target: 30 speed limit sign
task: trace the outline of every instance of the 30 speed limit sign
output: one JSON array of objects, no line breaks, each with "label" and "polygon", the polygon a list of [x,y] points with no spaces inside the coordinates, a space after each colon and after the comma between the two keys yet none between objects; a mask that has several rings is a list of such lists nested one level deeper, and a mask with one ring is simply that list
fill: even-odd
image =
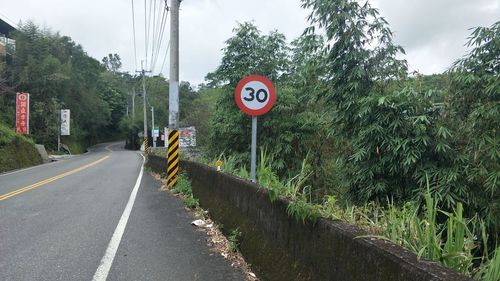
[{"label": "30 speed limit sign", "polygon": [[250,178],[252,182],[256,182],[256,170],[257,138],[257,116],[263,115],[270,111],[276,100],[276,96],[275,89],[270,80],[265,77],[258,75],[251,75],[240,80],[235,90],[235,101],[238,107],[245,113],[251,116],[252,122],[251,145],[251,155]]},{"label": "30 speed limit sign", "polygon": [[271,81],[265,77],[258,75],[250,75],[241,80],[238,84],[235,90],[235,101],[239,108],[245,113],[252,116],[259,116],[267,113],[273,106],[276,100],[275,89]]}]

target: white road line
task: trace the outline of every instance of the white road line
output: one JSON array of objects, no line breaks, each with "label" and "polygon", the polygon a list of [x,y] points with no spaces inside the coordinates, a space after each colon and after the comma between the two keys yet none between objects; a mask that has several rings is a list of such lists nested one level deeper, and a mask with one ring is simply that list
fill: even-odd
[{"label": "white road line", "polygon": [[145,158],[143,156],[143,161],[140,172],[132,192],[130,196],[127,204],[122,215],[114,232],[99,266],[96,271],[93,277],[93,281],[104,281],[106,280],[123,235],[132,209],[135,201],[136,197],[143,175]]}]

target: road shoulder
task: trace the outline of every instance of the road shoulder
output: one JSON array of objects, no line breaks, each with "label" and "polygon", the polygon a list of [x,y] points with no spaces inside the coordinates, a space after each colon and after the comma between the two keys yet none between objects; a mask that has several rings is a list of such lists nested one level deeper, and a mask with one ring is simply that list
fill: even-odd
[{"label": "road shoulder", "polygon": [[185,210],[183,203],[176,197],[168,193],[159,191],[161,184],[150,175],[145,173],[127,226],[107,280],[220,280],[245,280],[244,274],[234,267],[219,254],[210,249],[206,242],[207,235],[190,224],[194,219],[193,215]]}]

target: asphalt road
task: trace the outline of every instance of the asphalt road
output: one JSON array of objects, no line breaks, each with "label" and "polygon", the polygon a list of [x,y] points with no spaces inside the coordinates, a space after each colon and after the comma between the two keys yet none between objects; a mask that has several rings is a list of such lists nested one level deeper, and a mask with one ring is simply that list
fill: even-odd
[{"label": "asphalt road", "polygon": [[179,200],[169,194],[158,192],[159,184],[146,171],[140,179],[143,157],[136,152],[123,150],[121,143],[98,145],[89,153],[60,161],[10,173],[0,175],[0,280],[195,280],[244,280],[244,275],[233,267],[218,254],[214,253],[206,246],[205,235],[189,224],[194,219],[184,208]]}]

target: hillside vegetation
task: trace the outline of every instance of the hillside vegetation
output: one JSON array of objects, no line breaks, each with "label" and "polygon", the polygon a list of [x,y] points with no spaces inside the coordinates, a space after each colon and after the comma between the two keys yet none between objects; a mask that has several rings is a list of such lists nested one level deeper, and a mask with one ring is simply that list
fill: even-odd
[{"label": "hillside vegetation", "polygon": [[0,125],[0,173],[11,170],[23,168],[43,163],[42,160],[34,146],[34,142],[30,139],[15,133],[15,131],[1,124]]},{"label": "hillside vegetation", "polygon": [[34,141],[44,145],[49,150],[57,150],[58,115],[59,109],[71,109],[71,136],[62,136],[62,142],[70,145],[73,153],[84,152],[86,147],[99,142],[120,138],[119,122],[126,113],[129,76],[118,71],[121,65],[119,55],[111,54],[101,62],[87,55],[83,48],[70,38],[39,27],[34,22],[28,22],[20,25],[19,30],[11,34],[16,41],[16,53],[12,56],[8,56],[6,61],[0,68],[0,123],[14,129],[15,117],[15,92],[22,91],[30,94],[30,132]]},{"label": "hillside vegetation", "polygon": [[[500,151],[498,131],[500,124],[500,22],[484,27],[476,27],[469,38],[464,38],[470,52],[455,62],[447,72],[428,76],[409,72],[404,56],[404,49],[393,41],[389,23],[368,3],[351,0],[302,0],[302,5],[310,11],[309,26],[301,36],[289,42],[278,30],[264,35],[254,23],[247,22],[236,25],[232,38],[227,38],[220,66],[206,76],[207,83],[204,87],[221,93],[211,106],[216,109],[209,117],[205,151],[207,159],[225,158],[226,168],[243,177],[248,175],[250,144],[250,118],[240,111],[234,101],[234,90],[239,80],[250,74],[264,75],[274,82],[277,92],[276,106],[267,114],[259,118],[258,139],[261,155],[258,172],[258,181],[270,189],[272,197],[285,196],[295,201],[289,212],[301,219],[318,216],[326,212],[327,217],[348,217],[377,229],[393,229],[382,234],[423,256],[482,280],[500,280],[500,272],[500,237]],[[483,272],[485,264],[490,265],[488,273]]]}]

